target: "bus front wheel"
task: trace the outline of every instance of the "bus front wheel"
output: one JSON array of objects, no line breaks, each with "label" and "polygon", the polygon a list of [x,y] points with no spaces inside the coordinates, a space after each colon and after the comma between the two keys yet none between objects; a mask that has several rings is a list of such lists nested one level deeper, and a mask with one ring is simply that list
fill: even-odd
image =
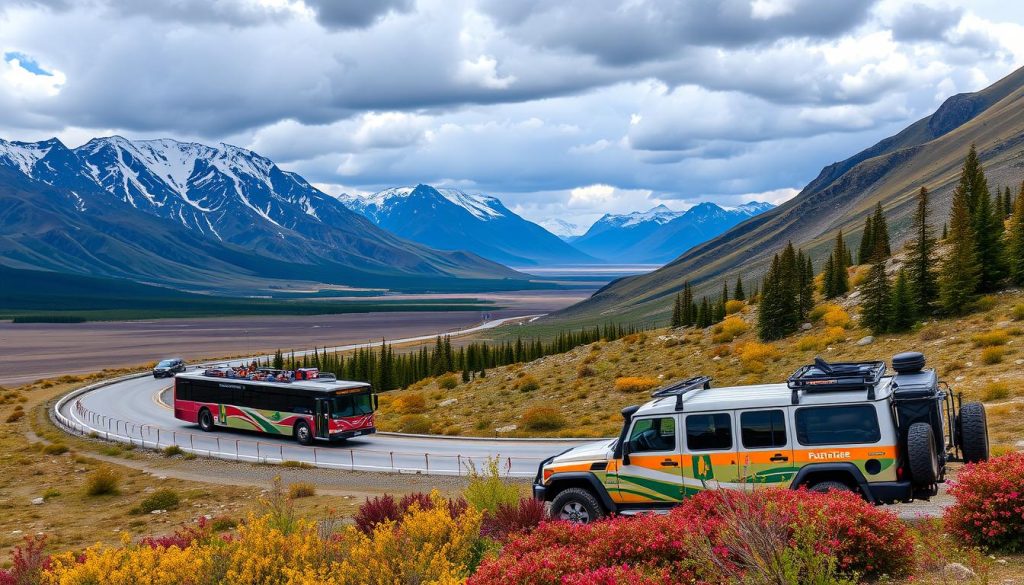
[{"label": "bus front wheel", "polygon": [[200,411],[199,416],[199,425],[201,429],[205,432],[209,432],[213,430],[214,426],[213,417],[209,410],[204,408]]},{"label": "bus front wheel", "polygon": [[300,421],[295,425],[294,432],[295,438],[300,445],[311,445],[313,442],[313,436],[309,426],[306,422]]}]

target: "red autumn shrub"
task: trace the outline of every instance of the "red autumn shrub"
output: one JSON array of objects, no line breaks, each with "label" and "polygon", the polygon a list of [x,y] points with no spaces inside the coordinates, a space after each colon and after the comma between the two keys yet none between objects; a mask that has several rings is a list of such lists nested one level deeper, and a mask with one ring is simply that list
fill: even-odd
[{"label": "red autumn shrub", "polygon": [[[359,508],[353,518],[358,529],[365,534],[370,534],[377,525],[390,521],[397,522],[415,505],[422,510],[433,509],[434,503],[430,495],[422,492],[413,492],[404,496],[396,502],[393,496],[386,494],[378,497],[368,498]],[[460,515],[467,509],[468,504],[464,498],[447,499],[448,512],[453,518]]]},{"label": "red autumn shrub", "polygon": [[152,548],[168,548],[175,546],[182,550],[195,544],[203,545],[210,543],[214,536],[214,521],[208,521],[205,517],[200,517],[195,523],[179,527],[172,535],[164,536],[151,536],[143,538],[140,542],[141,545],[148,546]]},{"label": "red autumn shrub", "polygon": [[[469,582],[474,585],[507,585],[567,582],[578,583],[616,583],[617,571],[626,571],[639,582],[658,582],[663,576],[672,575],[672,580],[699,583],[714,583],[767,573],[777,568],[770,561],[796,563],[795,571],[810,571],[831,557],[836,572],[871,579],[884,575],[901,578],[913,568],[913,541],[906,527],[890,512],[878,509],[852,494],[835,492],[826,494],[784,490],[761,490],[746,492],[722,490],[704,492],[663,516],[644,515],[633,518],[619,517],[587,525],[574,525],[562,522],[544,522],[529,534],[511,535],[500,556],[485,561]],[[806,555],[786,554],[786,550],[800,548]]]},{"label": "red autumn shrub", "polygon": [[948,532],[970,544],[987,548],[1012,552],[1024,552],[1024,453],[1014,452],[980,463],[966,465],[951,484],[948,491],[957,501],[945,511],[944,520]]},{"label": "red autumn shrub", "polygon": [[365,502],[361,504],[353,518],[357,529],[366,534],[370,534],[377,525],[390,521],[397,521],[401,516],[397,503],[392,495],[384,494],[384,495],[371,498],[367,498]]},{"label": "red autumn shrub", "polygon": [[46,540],[46,536],[24,536],[24,544],[15,548],[12,554],[12,563],[10,568],[6,570],[0,569],[0,585],[27,585],[39,583],[42,574],[51,564],[50,558],[44,551]]},{"label": "red autumn shrub", "polygon": [[485,514],[481,531],[482,535],[499,540],[505,540],[509,534],[520,532],[528,532],[534,529],[543,521],[547,519],[547,515],[544,503],[533,498],[523,498],[514,504],[500,504],[494,513]]},{"label": "red autumn shrub", "polygon": [[649,575],[629,566],[616,566],[612,567],[604,567],[563,577],[560,585],[660,585],[680,582],[666,571],[659,575]]}]

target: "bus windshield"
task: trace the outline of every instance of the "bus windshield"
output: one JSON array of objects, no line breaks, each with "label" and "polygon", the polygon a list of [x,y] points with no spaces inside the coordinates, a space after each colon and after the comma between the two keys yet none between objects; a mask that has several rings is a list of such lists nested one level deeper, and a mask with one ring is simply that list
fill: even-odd
[{"label": "bus windshield", "polygon": [[366,393],[343,396],[336,396],[331,398],[331,415],[333,419],[371,414],[373,410],[370,394]]}]

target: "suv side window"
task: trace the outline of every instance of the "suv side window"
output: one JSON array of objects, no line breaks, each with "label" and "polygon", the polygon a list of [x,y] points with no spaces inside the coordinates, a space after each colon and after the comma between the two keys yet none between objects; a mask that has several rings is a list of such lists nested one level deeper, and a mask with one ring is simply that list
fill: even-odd
[{"label": "suv side window", "polygon": [[676,436],[675,421],[673,417],[664,417],[662,418],[650,418],[640,419],[635,422],[628,441],[631,453],[639,453],[649,451],[676,451]]},{"label": "suv side window", "polygon": [[765,410],[744,412],[740,414],[741,432],[741,440],[744,448],[766,448],[783,447],[787,445],[787,440],[784,411],[780,410]]},{"label": "suv side window", "polygon": [[798,441],[803,445],[823,445],[875,443],[881,439],[878,417],[874,406],[869,404],[853,405],[812,407],[799,408],[796,412],[795,422]]},{"label": "suv side window", "polygon": [[686,418],[686,440],[688,451],[731,450],[733,445],[731,422],[731,417],[729,413],[690,414]]}]

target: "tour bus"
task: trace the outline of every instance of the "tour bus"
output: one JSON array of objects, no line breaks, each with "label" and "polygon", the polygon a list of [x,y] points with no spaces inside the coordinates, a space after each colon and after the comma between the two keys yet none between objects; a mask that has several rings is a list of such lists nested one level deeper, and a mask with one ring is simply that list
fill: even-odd
[{"label": "tour bus", "polygon": [[220,426],[294,437],[300,444],[308,445],[316,441],[338,441],[375,432],[374,417],[377,401],[368,383],[337,380],[333,374],[321,373],[312,368],[289,371],[260,368],[211,368],[200,372],[176,374],[174,389],[174,415],[181,420],[198,424],[203,431],[211,431]]}]

